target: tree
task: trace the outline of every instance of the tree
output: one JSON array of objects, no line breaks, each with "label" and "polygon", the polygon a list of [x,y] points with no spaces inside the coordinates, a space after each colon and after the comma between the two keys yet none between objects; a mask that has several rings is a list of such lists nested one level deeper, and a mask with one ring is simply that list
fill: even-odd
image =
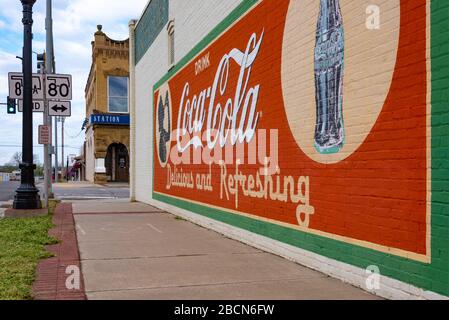
[{"label": "tree", "polygon": [[11,173],[17,169],[16,167],[9,164],[4,164],[6,165],[0,166],[0,172],[9,173]]},{"label": "tree", "polygon": [[22,161],[22,153],[20,152],[15,152],[12,157],[10,161],[10,164],[16,167],[20,167],[19,166]]},{"label": "tree", "polygon": [[[17,169],[22,161],[22,153],[20,152],[15,152],[12,157],[10,161],[7,165],[10,166],[15,166]],[[38,155],[34,154],[33,156],[33,160],[34,164],[39,165],[39,159]]]},{"label": "tree", "polygon": [[43,166],[39,165],[36,166],[35,175],[37,177],[43,177],[44,175],[44,170]]}]

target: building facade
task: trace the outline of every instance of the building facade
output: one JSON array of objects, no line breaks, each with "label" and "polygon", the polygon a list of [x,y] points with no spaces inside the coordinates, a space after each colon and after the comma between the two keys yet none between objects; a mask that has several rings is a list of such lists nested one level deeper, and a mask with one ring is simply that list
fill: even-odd
[{"label": "building facade", "polygon": [[449,190],[447,146],[449,79],[449,48],[446,43],[449,27],[449,5],[433,0],[402,1],[398,0],[303,0],[299,1],[215,0],[150,0],[139,21],[131,21],[130,28],[131,188],[132,198],[165,209],[239,240],[280,255],[387,298],[440,298],[449,296]]},{"label": "building facade", "polygon": [[129,109],[129,40],[119,41],[110,39],[103,31],[99,25],[92,44],[92,64],[85,91],[86,105],[86,116],[88,120],[86,127],[85,155],[85,175],[87,180],[96,183],[119,182],[129,182],[129,152],[130,148]]}]

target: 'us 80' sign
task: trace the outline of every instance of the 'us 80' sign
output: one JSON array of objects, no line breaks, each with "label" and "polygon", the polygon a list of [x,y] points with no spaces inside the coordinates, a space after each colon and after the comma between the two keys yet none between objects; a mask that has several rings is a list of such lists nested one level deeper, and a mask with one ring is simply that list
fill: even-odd
[{"label": "'us 80' sign", "polygon": [[50,74],[46,76],[46,98],[49,100],[72,100],[72,79],[71,75],[54,74]]}]

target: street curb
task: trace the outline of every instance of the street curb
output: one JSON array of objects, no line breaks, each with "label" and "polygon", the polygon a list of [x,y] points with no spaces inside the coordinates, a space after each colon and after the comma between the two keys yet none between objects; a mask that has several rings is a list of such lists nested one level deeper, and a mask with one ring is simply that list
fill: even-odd
[{"label": "street curb", "polygon": [[[53,245],[46,246],[46,249],[55,255],[54,257],[40,261],[36,270],[36,277],[33,286],[32,292],[34,300],[86,300],[84,281],[82,273],[79,250],[77,240],[76,231],[72,207],[70,203],[57,204],[53,218],[54,228],[49,231],[49,235],[59,239],[60,243]],[[75,276],[73,269],[79,270],[79,289],[68,289],[66,285],[66,281],[72,279],[68,277]]]}]

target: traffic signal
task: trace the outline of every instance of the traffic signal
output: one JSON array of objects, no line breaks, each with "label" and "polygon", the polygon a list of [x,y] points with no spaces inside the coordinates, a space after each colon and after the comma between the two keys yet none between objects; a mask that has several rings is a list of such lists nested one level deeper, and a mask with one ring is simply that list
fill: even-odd
[{"label": "traffic signal", "polygon": [[9,97],[7,97],[7,114],[16,114],[16,100]]},{"label": "traffic signal", "polygon": [[37,68],[39,73],[41,73],[41,70],[45,70],[46,53],[45,52],[41,54],[37,54]]}]

